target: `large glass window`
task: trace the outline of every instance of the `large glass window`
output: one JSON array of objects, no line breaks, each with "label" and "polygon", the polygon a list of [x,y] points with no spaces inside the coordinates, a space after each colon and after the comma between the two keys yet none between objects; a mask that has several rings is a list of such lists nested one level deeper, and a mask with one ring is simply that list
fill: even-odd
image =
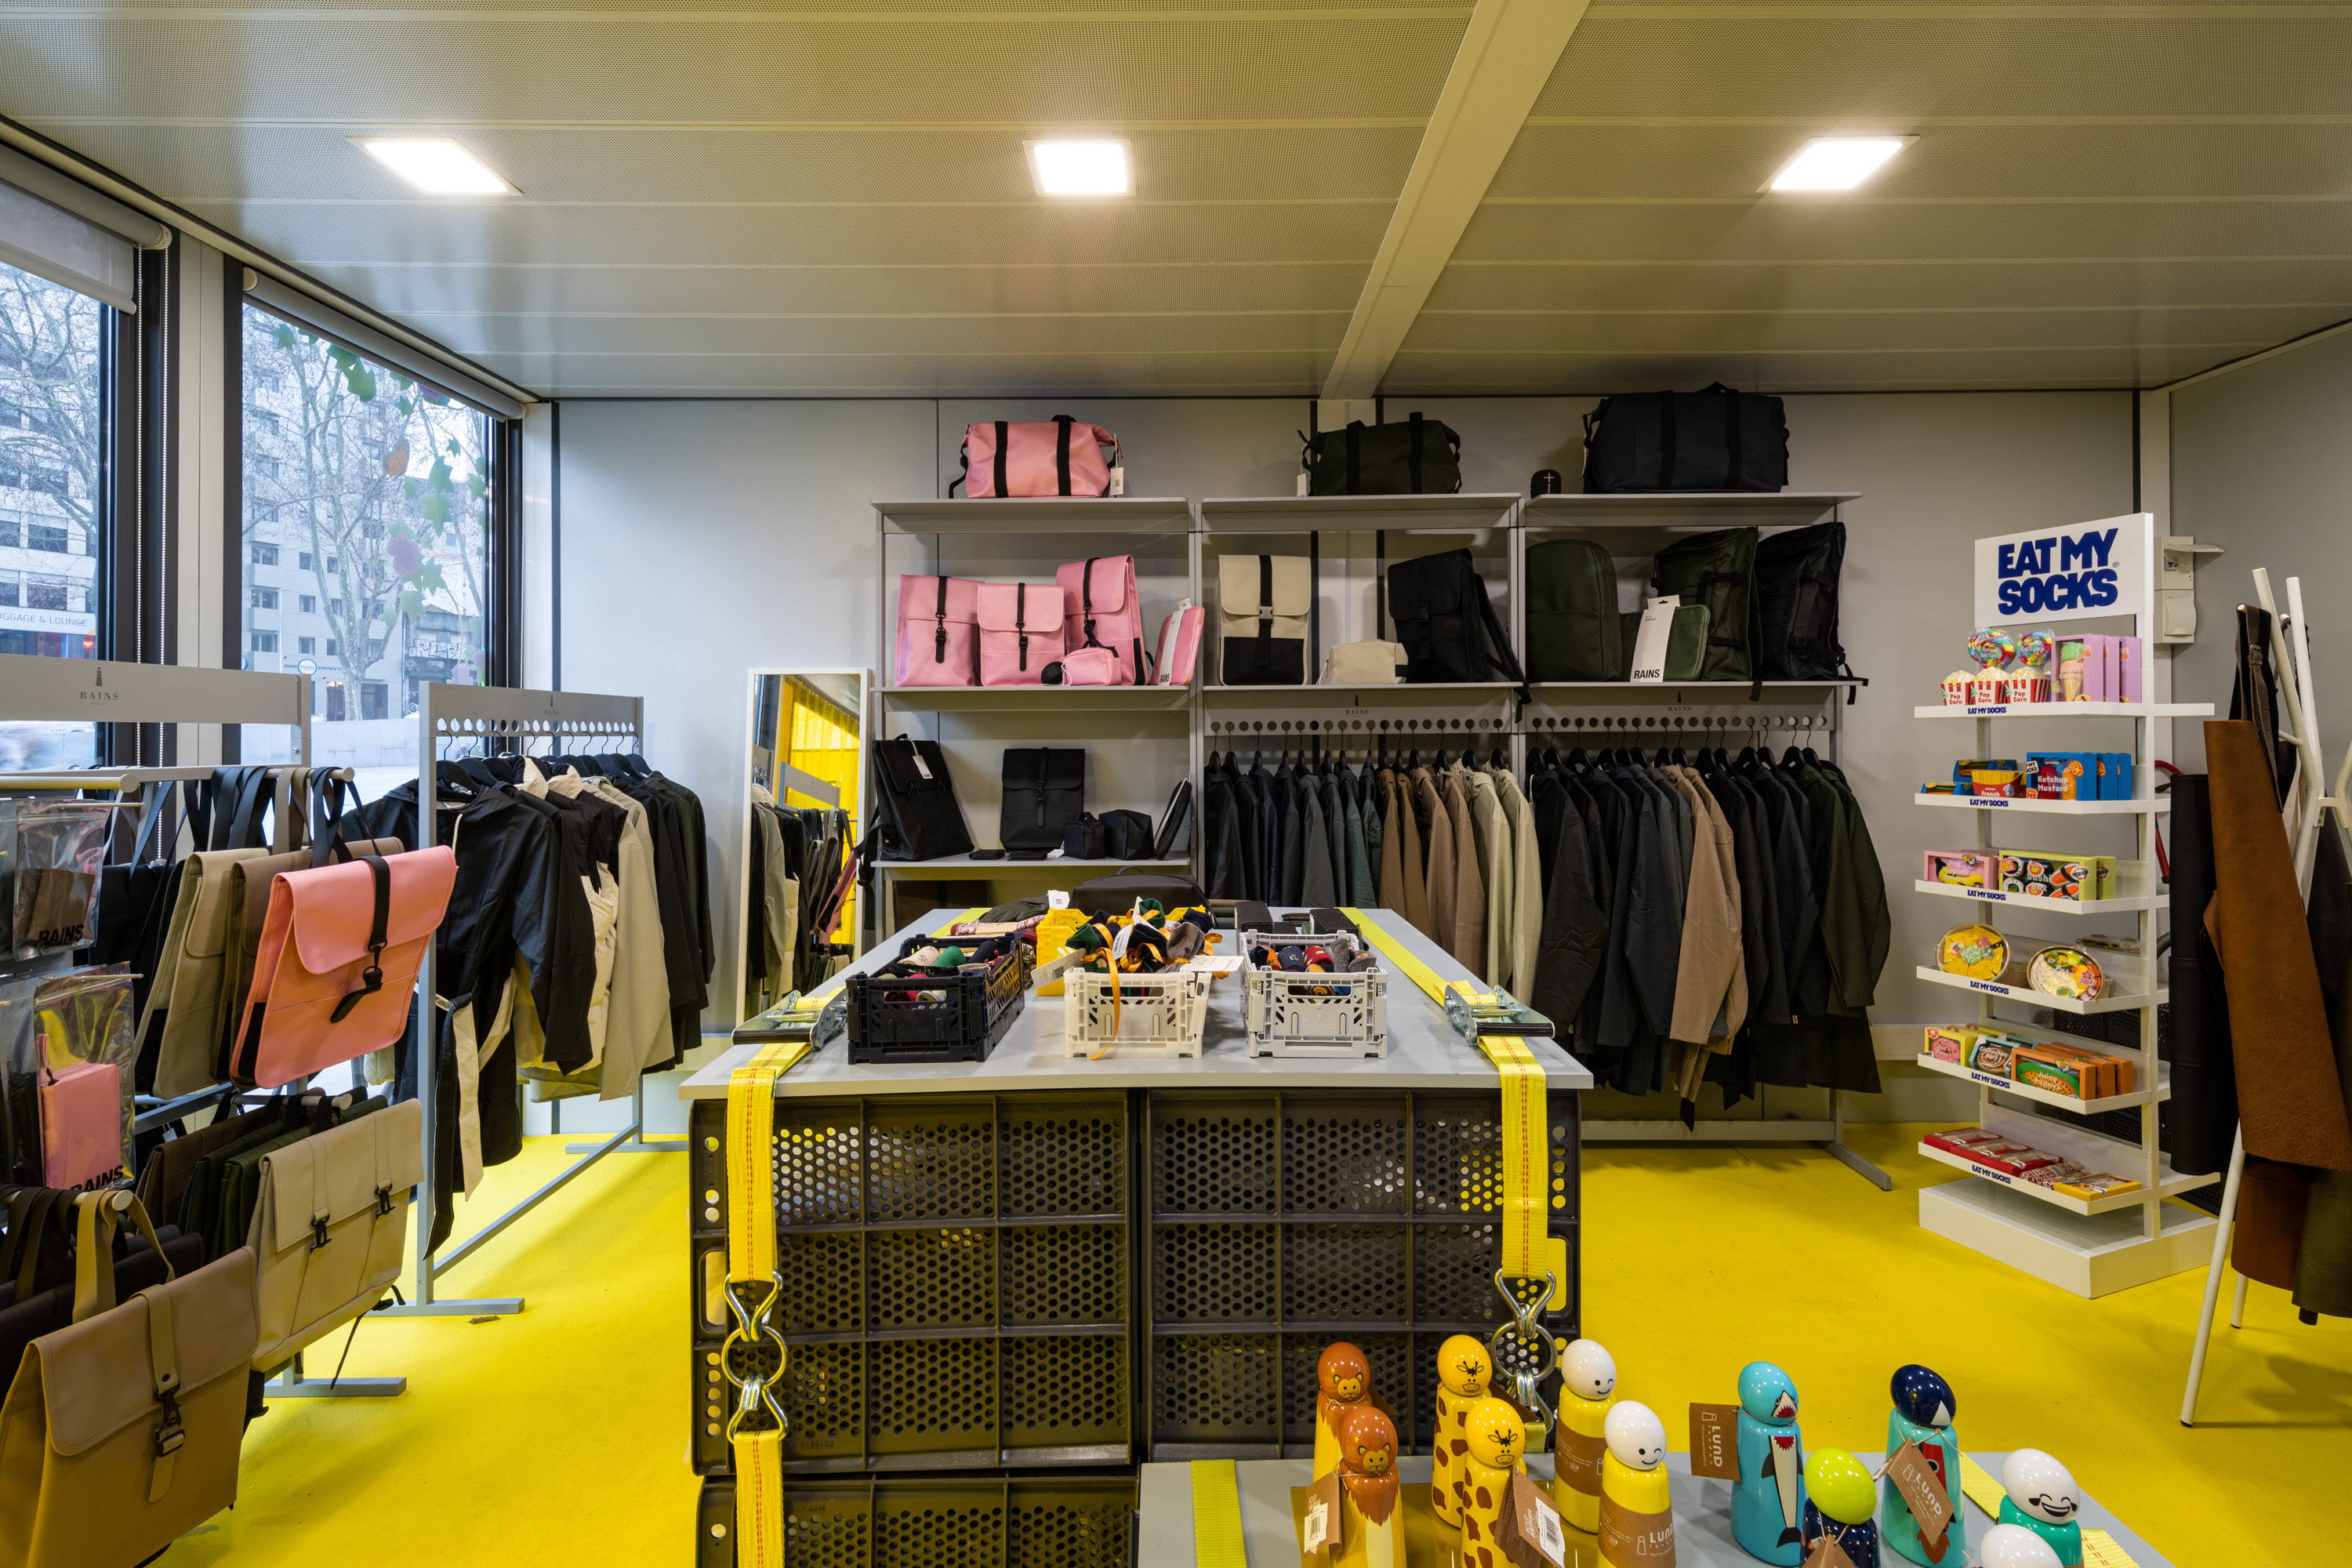
[{"label": "large glass window", "polygon": [[[302,670],[314,676],[313,761],[363,769],[363,790],[413,772],[415,740],[410,722],[424,682],[482,683],[488,668],[491,420],[445,394],[250,305],[244,311],[243,530],[242,646],[247,668]],[[248,761],[267,731],[247,728]]]},{"label": "large glass window", "polygon": [[[0,653],[96,658],[100,651],[98,615],[105,539],[103,387],[109,310],[96,300],[0,263]],[[0,723],[0,769],[89,765],[96,760],[97,729],[91,724]]]}]

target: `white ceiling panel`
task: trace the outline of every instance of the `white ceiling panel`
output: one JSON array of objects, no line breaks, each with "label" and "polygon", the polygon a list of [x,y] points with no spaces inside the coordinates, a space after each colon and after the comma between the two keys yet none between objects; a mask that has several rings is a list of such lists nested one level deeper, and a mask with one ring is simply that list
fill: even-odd
[{"label": "white ceiling panel", "polygon": [[806,318],[712,313],[576,316],[416,314],[411,323],[452,349],[471,355],[542,353],[684,353],[713,355],[935,355],[944,361],[1057,355],[1157,353],[1181,351],[1315,353],[1335,349],[1350,312],[1345,307],[1318,316],[1254,310],[1216,314],[1017,315],[982,317],[867,316]]},{"label": "white ceiling panel", "polygon": [[1307,396],[1314,392],[1328,353],[1249,350],[1217,353],[1047,354],[957,361],[931,354],[810,356],[650,354],[646,355],[487,355],[483,363],[530,385],[562,384],[577,395],[760,394],[812,396],[1000,395],[1010,382],[1030,389],[1021,395],[1185,395],[1279,394]]},{"label": "white ceiling panel", "polygon": [[1668,311],[1591,314],[1563,312],[1547,315],[1475,313],[1423,316],[1406,342],[1405,350],[1508,355],[1566,352],[1613,353],[1885,352],[1890,343],[1924,353],[1998,346],[2162,347],[2167,345],[2272,344],[2341,321],[2352,310],[2251,306],[2171,311],[2135,309],[2035,311],[1745,312]]}]

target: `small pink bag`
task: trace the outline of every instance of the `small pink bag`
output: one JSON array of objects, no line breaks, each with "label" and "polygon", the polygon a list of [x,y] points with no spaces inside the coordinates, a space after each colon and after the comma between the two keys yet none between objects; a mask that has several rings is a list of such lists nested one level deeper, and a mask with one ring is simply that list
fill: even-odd
[{"label": "small pink bag", "polygon": [[39,1089],[39,1117],[43,1161],[43,1185],[68,1190],[118,1172],[123,1167],[123,1112],[120,1068],[109,1063],[83,1062],[61,1072],[50,1071]]},{"label": "small pink bag", "polygon": [[[1099,426],[1059,415],[1048,422],[980,422],[968,426],[962,444],[963,484],[969,498],[1098,497],[1112,493],[1119,452],[1118,437]],[[1106,462],[1101,448],[1109,447],[1112,458]]]},{"label": "small pink bag", "polygon": [[416,974],[427,946],[446,914],[457,871],[454,849],[440,847],[280,873],[273,879],[252,983],[235,1049],[231,1076],[242,1085],[273,1088],[390,1045],[406,1030]]},{"label": "small pink bag", "polygon": [[1042,685],[1045,668],[1062,659],[1064,652],[1064,595],[1057,585],[1027,584],[978,584],[977,599],[982,686]]},{"label": "small pink bag", "polygon": [[1097,687],[1130,684],[1109,649],[1080,647],[1066,653],[1060,662],[1060,684],[1075,687]]},{"label": "small pink bag", "polygon": [[1119,674],[1107,685],[1141,685],[1149,679],[1134,557],[1125,555],[1096,558],[1058,566],[1056,580],[1066,601],[1066,647],[1070,649],[1106,648],[1115,656]]},{"label": "small pink bag", "polygon": [[1157,684],[1164,686],[1189,686],[1192,681],[1203,627],[1204,611],[1201,606],[1185,605],[1163,619],[1158,641]]},{"label": "small pink bag", "polygon": [[898,584],[896,686],[902,687],[970,686],[980,684],[977,614],[978,583],[969,580],[941,576],[901,575]]}]

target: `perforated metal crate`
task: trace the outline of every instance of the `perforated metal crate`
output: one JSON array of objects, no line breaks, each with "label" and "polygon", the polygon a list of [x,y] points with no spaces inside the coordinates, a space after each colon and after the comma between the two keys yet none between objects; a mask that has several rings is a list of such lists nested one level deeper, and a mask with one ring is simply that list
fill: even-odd
[{"label": "perforated metal crate", "polygon": [[[772,1149],[782,1289],[777,1318],[790,1357],[778,1395],[788,1417],[783,1462],[793,1472],[1023,1467],[1125,1462],[1131,1457],[1129,1098],[1121,1092],[778,1100]],[[724,1102],[701,1101],[693,1110],[695,1465],[707,1475],[730,1467],[724,1430],[730,1391],[724,1373],[726,1205]]]},{"label": "perforated metal crate", "polygon": [[[1315,1361],[1331,1340],[1349,1339],[1367,1352],[1376,1386],[1399,1415],[1406,1443],[1425,1450],[1433,1436],[1435,1351],[1449,1333],[1472,1331],[1483,1339],[1506,1315],[1492,1279],[1500,1257],[1501,1139],[1498,1096],[1492,1092],[1234,1091],[1150,1091],[1145,1113],[1146,1436],[1149,1458],[1280,1458],[1312,1452]],[[1580,1318],[1577,1227],[1577,1096],[1570,1090],[1548,1095],[1551,1235],[1564,1242],[1566,1277],[1541,1320],[1550,1334],[1573,1339]],[[1515,1370],[1533,1348],[1506,1341],[1503,1371]]]},{"label": "perforated metal crate", "polygon": [[[1136,1483],[1129,1477],[1020,1477],[841,1482],[791,1481],[784,1489],[785,1562],[793,1568],[1125,1568],[1134,1561]],[[735,1486],[730,1477],[705,1480],[696,1521],[696,1568],[735,1568]]]}]

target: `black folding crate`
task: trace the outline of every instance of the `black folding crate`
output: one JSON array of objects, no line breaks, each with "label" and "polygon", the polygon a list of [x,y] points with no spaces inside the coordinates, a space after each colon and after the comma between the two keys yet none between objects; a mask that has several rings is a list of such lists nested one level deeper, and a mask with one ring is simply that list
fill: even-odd
[{"label": "black folding crate", "polygon": [[[922,1479],[904,1480],[788,1481],[783,1489],[784,1559],[790,1568],[1127,1568],[1135,1557],[1137,1486],[1132,1477],[1023,1476]],[[706,1479],[697,1511],[695,1568],[736,1568],[735,1480],[729,1476]]]},{"label": "black folding crate", "polygon": [[[1368,1354],[1374,1385],[1399,1415],[1402,1443],[1424,1452],[1433,1439],[1435,1356],[1445,1337],[1462,1331],[1484,1340],[1507,1314],[1492,1279],[1500,1261],[1502,1151],[1499,1094],[1486,1091],[1150,1091],[1145,1097],[1145,1439],[1151,1460],[1303,1457],[1312,1452],[1317,1359],[1332,1340],[1351,1340]],[[1549,1236],[1563,1242],[1565,1276],[1539,1320],[1551,1335],[1573,1340],[1580,1319],[1577,1094],[1558,1089],[1548,1095]],[[1535,1350],[1516,1339],[1504,1342],[1500,1383]]]},{"label": "black folding crate", "polygon": [[856,1065],[985,1061],[1022,1009],[1027,988],[1029,946],[1016,942],[1008,955],[983,972],[919,980],[854,973],[845,978],[849,1061]]},{"label": "black folding crate", "polygon": [[[1125,1464],[1132,1456],[1129,1098],[1122,1092],[1049,1091],[1003,1095],[912,1095],[776,1101],[772,1152],[782,1291],[775,1319],[789,1352],[778,1395],[788,1420],[782,1463],[793,1473]],[[693,1110],[695,1468],[707,1475],[732,1466],[724,1432],[733,1390],[727,1377],[725,1103],[700,1100]]]}]

